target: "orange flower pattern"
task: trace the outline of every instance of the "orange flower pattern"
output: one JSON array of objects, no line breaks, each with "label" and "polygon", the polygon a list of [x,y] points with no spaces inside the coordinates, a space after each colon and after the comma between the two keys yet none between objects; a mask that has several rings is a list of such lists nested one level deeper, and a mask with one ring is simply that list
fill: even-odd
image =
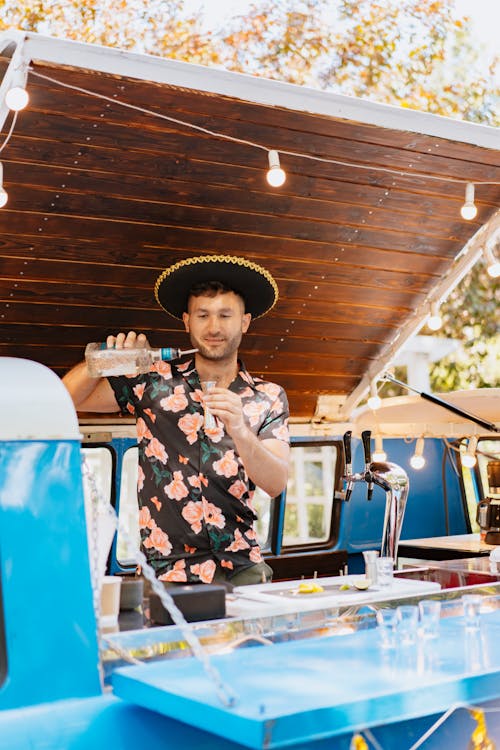
[{"label": "orange flower pattern", "polygon": [[[233,442],[220,421],[212,434],[204,433],[200,381],[192,359],[167,363],[156,363],[148,374],[109,378],[122,412],[136,415],[139,456],[138,478],[139,520],[143,550],[160,580],[182,583],[211,582],[217,569],[233,574],[263,560],[254,525],[256,518],[252,503],[255,487],[248,477]],[[239,373],[229,388],[240,396],[246,424],[258,438],[288,441],[288,403],[282,387],[250,375],[240,361]]]}]

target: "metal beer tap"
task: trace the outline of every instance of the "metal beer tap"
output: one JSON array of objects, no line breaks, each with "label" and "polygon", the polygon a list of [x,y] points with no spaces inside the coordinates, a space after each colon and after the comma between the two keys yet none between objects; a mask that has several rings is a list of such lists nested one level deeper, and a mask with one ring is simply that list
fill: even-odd
[{"label": "metal beer tap", "polygon": [[371,502],[373,495],[373,490],[374,482],[371,467],[371,431],[363,431],[361,436],[363,445],[365,462],[365,480],[367,483],[367,500]]},{"label": "metal beer tap", "polygon": [[409,479],[403,468],[391,462],[371,462],[371,431],[362,431],[362,440],[364,451],[365,465],[363,473],[352,473],[351,442],[352,431],[348,431],[343,436],[345,459],[345,473],[343,478],[346,483],[345,500],[349,500],[352,493],[353,484],[357,482],[367,482],[367,499],[371,501],[374,485],[381,487],[386,493],[386,500],[381,549],[380,556],[390,556],[396,563],[398,546],[409,489]]},{"label": "metal beer tap", "polygon": [[347,431],[343,437],[345,468],[345,473],[344,478],[346,482],[346,486],[344,500],[349,501],[352,491],[354,481],[352,477],[352,464],[351,443],[352,431]]}]

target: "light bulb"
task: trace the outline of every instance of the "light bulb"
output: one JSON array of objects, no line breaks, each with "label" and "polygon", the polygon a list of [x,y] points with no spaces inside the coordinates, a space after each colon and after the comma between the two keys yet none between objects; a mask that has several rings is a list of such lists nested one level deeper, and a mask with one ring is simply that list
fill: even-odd
[{"label": "light bulb", "polygon": [[475,218],[477,214],[477,208],[474,203],[474,199],[475,189],[473,183],[467,183],[466,188],[465,197],[465,201],[462,207],[460,212],[463,219],[467,220],[471,220]]},{"label": "light bulb", "polygon": [[5,102],[7,106],[10,110],[17,111],[24,109],[27,105],[29,100],[29,96],[27,92],[23,87],[19,86],[13,86],[7,93],[5,97]]},{"label": "light bulb", "polygon": [[488,246],[483,249],[483,253],[487,266],[487,271],[488,275],[492,278],[497,278],[500,274],[500,261],[496,257],[493,252]]},{"label": "light bulb", "polygon": [[461,460],[462,466],[468,468],[472,468],[476,465],[477,461],[476,453],[477,443],[477,437],[473,436],[469,439],[469,441],[466,452],[462,455]]},{"label": "light bulb", "polygon": [[3,165],[0,161],[0,208],[4,207],[6,204],[8,200],[8,194],[3,187]]},{"label": "light bulb", "polygon": [[442,326],[442,319],[439,310],[439,304],[435,302],[431,304],[431,313],[427,321],[427,325],[429,329],[435,331],[439,330]]},{"label": "light bulb", "polygon": [[381,399],[378,394],[377,386],[375,381],[372,381],[370,388],[370,396],[367,400],[367,404],[371,410],[375,410],[379,409],[381,405]]},{"label": "light bulb", "polygon": [[270,150],[268,153],[269,167],[266,177],[269,184],[274,187],[279,187],[283,185],[286,179],[286,174],[280,165],[279,156],[278,152],[274,150]]},{"label": "light bulb", "polygon": [[374,451],[372,455],[373,461],[380,462],[386,461],[387,455],[383,448],[383,440],[381,435],[375,435],[375,444]]},{"label": "light bulb", "polygon": [[410,464],[413,469],[418,470],[422,469],[425,465],[426,461],[423,455],[424,442],[424,438],[421,437],[417,439],[416,444],[415,451],[413,455],[410,460]]}]

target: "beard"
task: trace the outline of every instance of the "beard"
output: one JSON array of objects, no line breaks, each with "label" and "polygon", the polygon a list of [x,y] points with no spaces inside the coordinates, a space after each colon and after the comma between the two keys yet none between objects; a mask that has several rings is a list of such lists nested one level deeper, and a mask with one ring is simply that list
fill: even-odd
[{"label": "beard", "polygon": [[219,342],[215,343],[206,343],[195,336],[191,333],[190,336],[192,347],[198,349],[198,354],[204,358],[211,361],[219,361],[230,360],[237,352],[242,339],[242,332],[238,331],[235,335],[229,338],[225,338]]}]

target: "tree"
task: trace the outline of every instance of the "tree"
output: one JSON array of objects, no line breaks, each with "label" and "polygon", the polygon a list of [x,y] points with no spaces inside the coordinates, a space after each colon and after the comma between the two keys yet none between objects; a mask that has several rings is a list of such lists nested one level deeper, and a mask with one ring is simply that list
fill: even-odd
[{"label": "tree", "polygon": [[[189,14],[183,0],[88,0],[83,4],[75,0],[0,0],[0,30],[9,26],[207,65],[223,65],[229,69],[370,99],[485,124],[500,126],[499,56],[491,59],[485,67],[482,50],[472,44],[469,19],[455,17],[453,0],[338,0],[337,5],[329,0],[255,0],[247,14],[230,19],[220,29],[210,29],[200,14]],[[487,363],[499,355],[497,285],[486,273],[484,265],[478,264],[454,291],[442,308],[446,335],[463,342],[460,358],[435,364],[430,375],[435,390],[500,384],[500,374]]]}]

